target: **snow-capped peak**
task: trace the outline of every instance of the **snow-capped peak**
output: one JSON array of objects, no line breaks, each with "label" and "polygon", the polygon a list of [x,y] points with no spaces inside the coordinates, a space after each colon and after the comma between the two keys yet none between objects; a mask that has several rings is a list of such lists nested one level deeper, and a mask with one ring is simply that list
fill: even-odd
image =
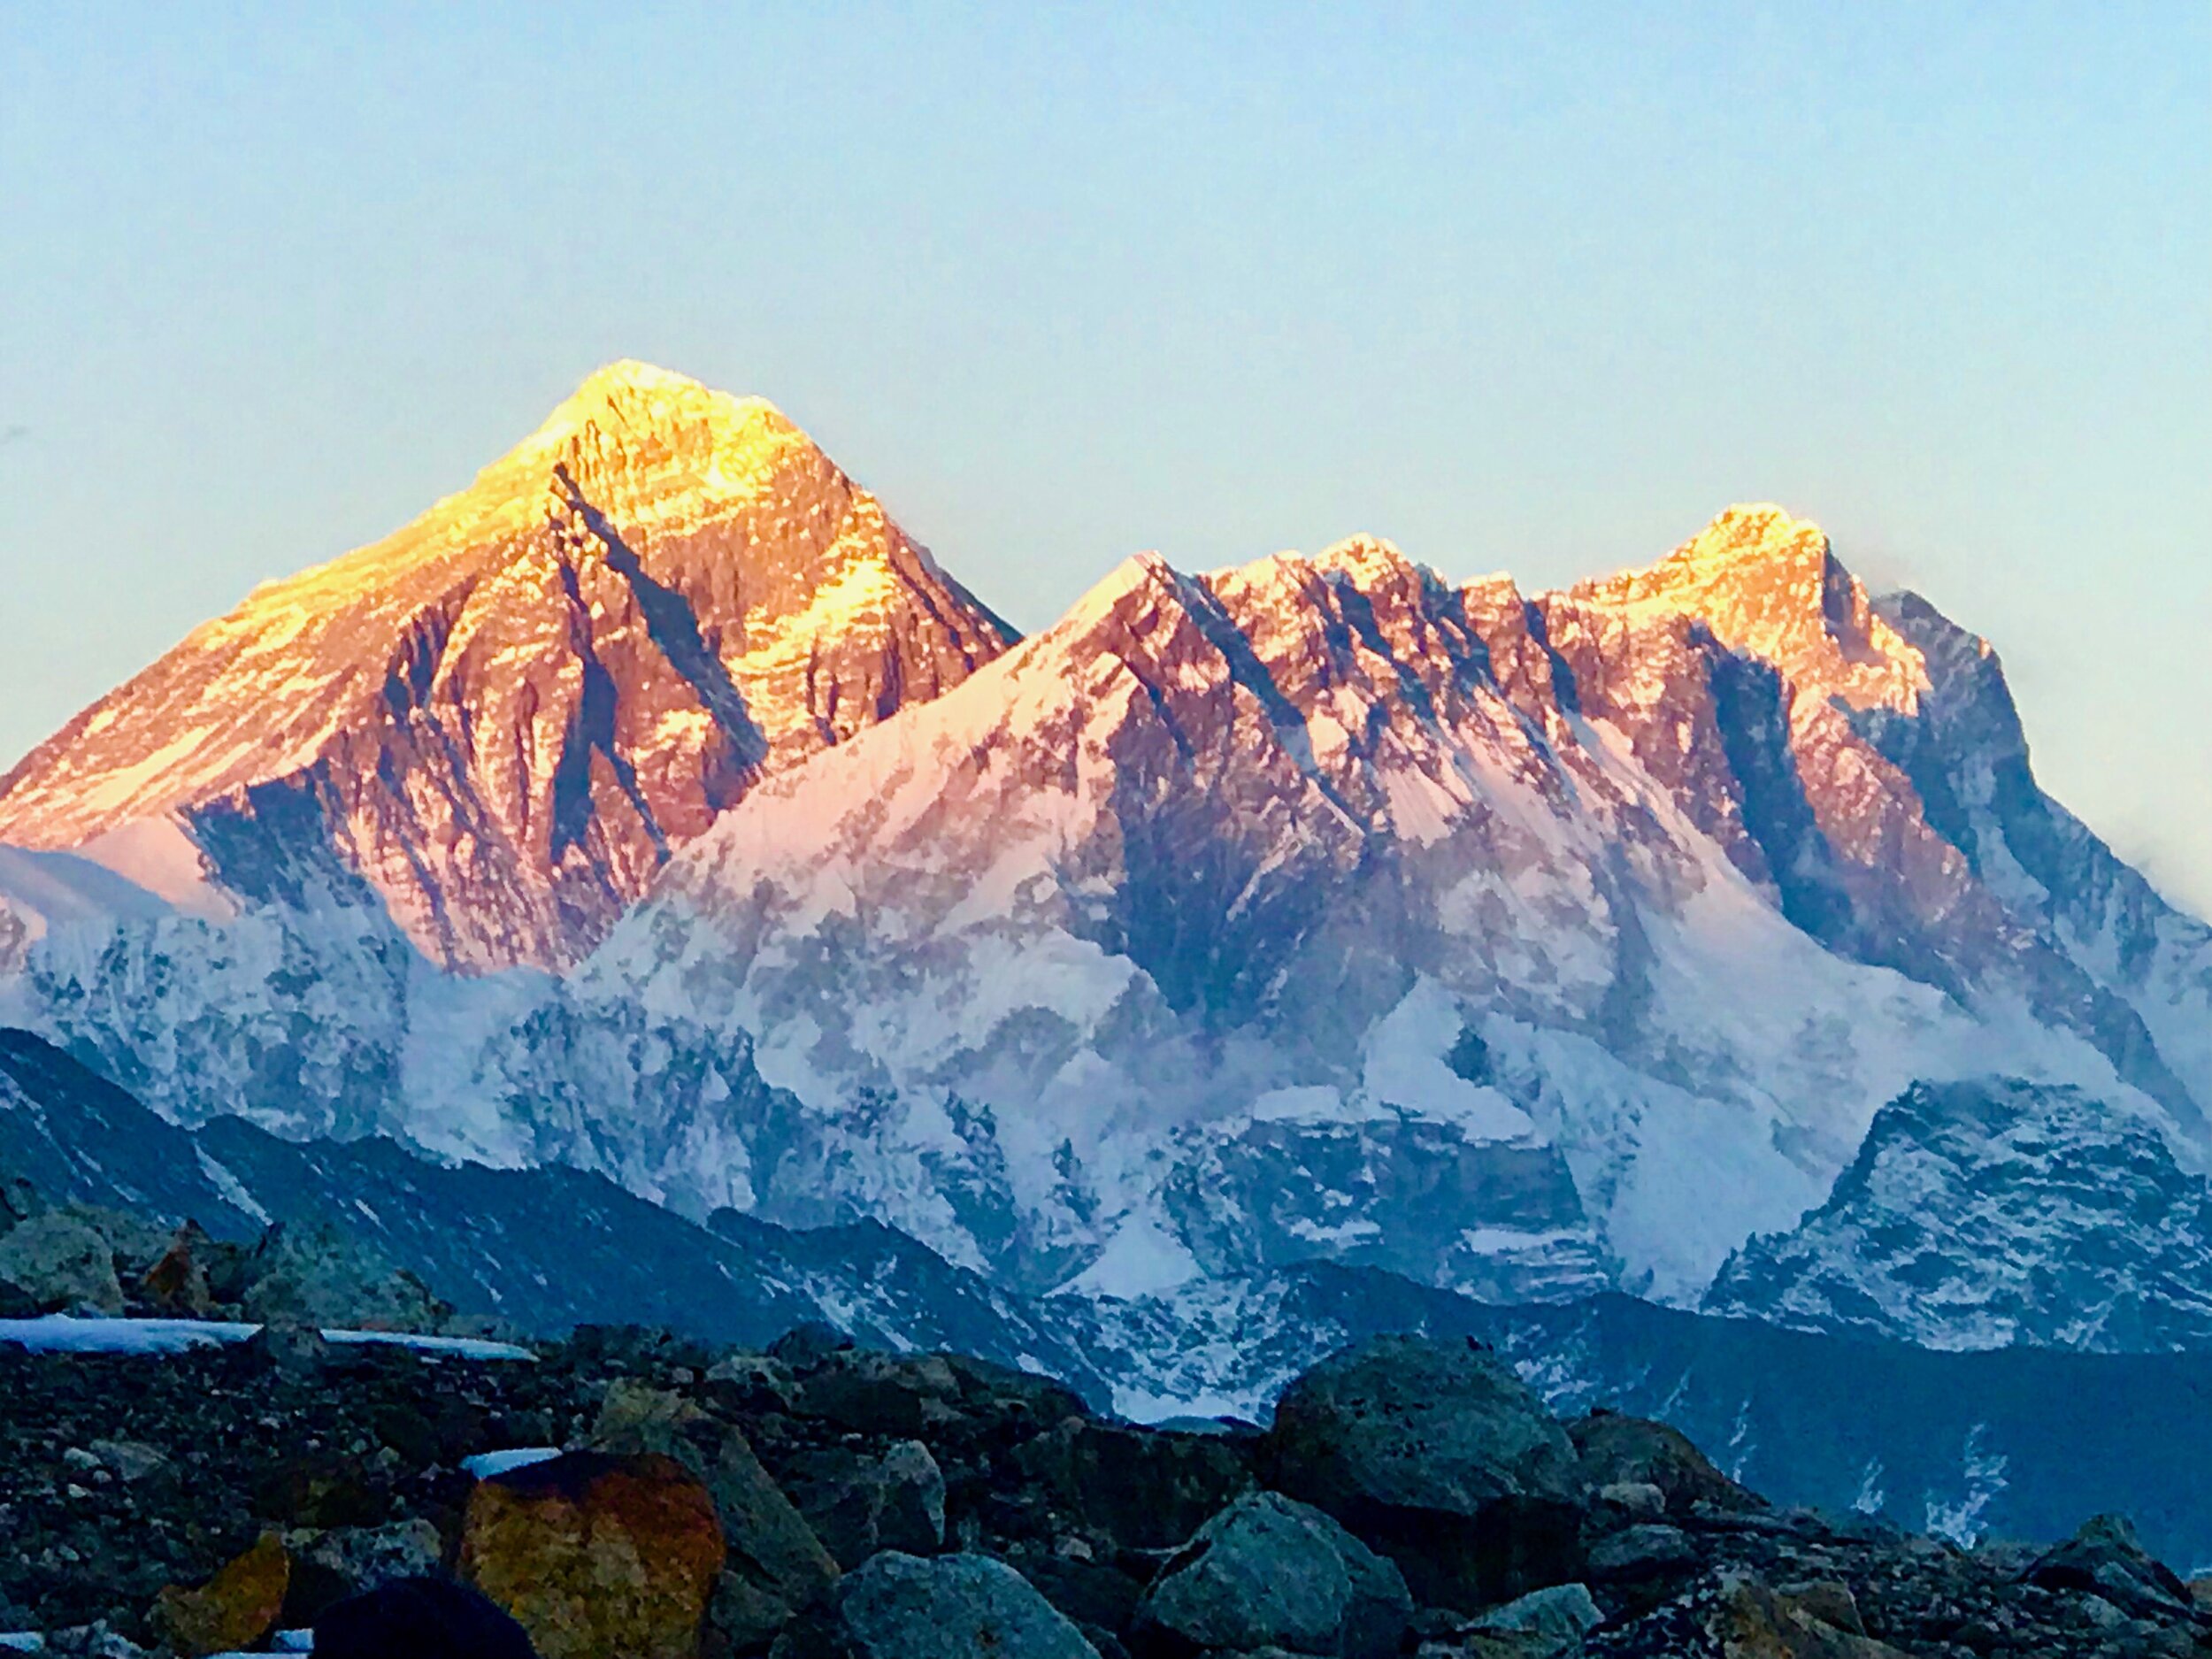
[{"label": "snow-capped peak", "polygon": [[1612,613],[1632,626],[1681,618],[1701,624],[1725,647],[1770,662],[1799,689],[1862,710],[1879,706],[1910,714],[1931,685],[1926,661],[1876,610],[1863,585],[1837,560],[1821,527],[1770,503],[1732,506],[1653,566],[1575,586],[1569,598]]},{"label": "snow-capped peak", "polygon": [[1333,543],[1311,557],[1310,563],[1318,571],[1340,572],[1361,583],[1422,569],[1388,539],[1361,533]]},{"label": "snow-capped peak", "polygon": [[506,480],[517,469],[532,469],[584,458],[618,457],[627,465],[645,468],[664,485],[699,481],[693,475],[717,473],[726,478],[754,477],[785,451],[814,448],[805,434],[767,399],[720,392],[683,375],[626,359],[595,371],[508,456],[486,471],[486,479]]},{"label": "snow-capped peak", "polygon": [[[532,434],[461,491],[380,541],[259,590],[67,726],[0,782],[0,839],[47,849],[78,847],[125,824],[174,813],[196,826],[212,810],[264,820],[275,803],[245,793],[272,788],[313,802],[288,830],[287,858],[306,852],[365,878],[434,956],[467,966],[565,963],[590,944],[678,845],[698,833],[766,767],[841,740],[910,700],[935,695],[1005,648],[1008,634],[775,407],[628,360],[596,371]],[[288,845],[309,825],[316,846]]]}]

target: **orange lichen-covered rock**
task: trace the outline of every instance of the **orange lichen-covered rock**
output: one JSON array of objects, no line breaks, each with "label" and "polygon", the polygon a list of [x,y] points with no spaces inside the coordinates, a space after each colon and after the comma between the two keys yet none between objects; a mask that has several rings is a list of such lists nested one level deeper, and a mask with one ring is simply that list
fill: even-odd
[{"label": "orange lichen-covered rock", "polygon": [[471,1495],[460,1551],[461,1573],[522,1624],[545,1659],[696,1659],[705,1615],[726,1554],[712,1498],[701,1482],[669,1456],[575,1452],[482,1481]]},{"label": "orange lichen-covered rock", "polygon": [[195,1590],[172,1585],[158,1594],[152,1620],[172,1647],[183,1655],[200,1655],[244,1648],[265,1636],[276,1624],[289,1585],[290,1560],[277,1534],[265,1532],[256,1544]]}]

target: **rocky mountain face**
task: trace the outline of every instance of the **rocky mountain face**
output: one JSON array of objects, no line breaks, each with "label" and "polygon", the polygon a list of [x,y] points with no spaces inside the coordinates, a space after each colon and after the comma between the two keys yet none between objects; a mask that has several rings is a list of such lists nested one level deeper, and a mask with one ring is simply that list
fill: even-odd
[{"label": "rocky mountain face", "polygon": [[1984,1347],[2030,1344],[2151,1352],[2212,1347],[2212,1194],[2202,1175],[2183,1169],[2157,1132],[2075,1088],[1978,1079],[1948,1085],[1917,1085],[1878,1114],[1857,1155],[1823,1203],[1790,1233],[1755,1238],[1725,1264],[1703,1302],[1709,1310],[1807,1328],[1875,1334],[1917,1342]]},{"label": "rocky mountain face", "polygon": [[[1735,508],[1649,569],[1538,595],[1499,576],[1457,586],[1372,539],[1197,576],[1133,558],[1042,634],[1001,654],[1005,637],[767,410],[628,369],[572,409],[417,533],[357,557],[393,594],[425,591],[503,547],[566,570],[629,630],[593,649],[621,710],[698,702],[700,749],[602,748],[617,785],[561,795],[599,761],[541,771],[550,799],[589,799],[591,826],[532,866],[564,945],[492,948],[516,907],[455,887],[449,930],[352,829],[328,859],[330,813],[290,787],[148,825],[154,797],[132,794],[121,830],[67,803],[111,724],[57,739],[0,795],[0,831],[74,847],[0,856],[0,902],[16,919],[0,1016],[44,1033],[181,1125],[234,1116],[292,1140],[384,1134],[435,1157],[595,1171],[698,1223],[725,1210],[789,1228],[883,1221],[1011,1292],[1136,1299],[1331,1259],[1500,1300],[1575,1299],[1610,1287],[1694,1306],[1753,1239],[1793,1233],[1853,1166],[1879,1108],[1915,1087],[1999,1074],[2082,1093],[2081,1133],[2164,1149],[2177,1172],[2203,1170],[2212,1068],[2212,932],[2174,910],[2038,787],[1995,656],[1916,597],[1871,597],[1812,526],[1772,508]],[[2190,1317],[2080,1318],[2059,1279],[2032,1279],[2008,1324],[1983,1317],[1962,1253],[1954,1295],[1909,1335],[1976,1344],[2008,1330],[2106,1347],[2180,1340]],[[452,634],[423,693],[357,706],[303,694],[280,729],[443,732]],[[406,829],[404,866],[433,885],[495,841]],[[2180,1224],[2142,1295],[2184,1310],[2200,1295]],[[215,871],[289,870],[286,881],[175,882],[164,833],[185,833]],[[736,745],[706,657],[719,664],[769,746],[733,772]],[[280,588],[317,616],[349,611],[360,585],[317,572]],[[766,607],[820,631],[798,677]],[[510,475],[591,507],[523,511]],[[572,965],[456,976],[446,964],[571,961]],[[284,856],[225,864],[222,848],[282,841]],[[606,899],[561,910],[565,870]],[[653,804],[678,779],[700,810]],[[665,496],[621,480],[680,475]],[[395,758],[356,777],[415,777]]]},{"label": "rocky mountain face", "polygon": [[1008,633],[779,411],[638,363],[596,373],[534,434],[472,484],[388,539],[257,593],[73,720],[0,780],[0,841],[81,854],[160,894],[188,899],[209,885],[236,902],[288,905],[332,888],[365,886],[418,949],[448,968],[564,967],[590,949],[671,855],[767,774],[956,683],[1007,645]]}]

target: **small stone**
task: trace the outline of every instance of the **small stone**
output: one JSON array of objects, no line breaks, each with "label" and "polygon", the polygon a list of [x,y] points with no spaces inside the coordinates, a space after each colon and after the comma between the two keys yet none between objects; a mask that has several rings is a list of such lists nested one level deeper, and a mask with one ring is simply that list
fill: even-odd
[{"label": "small stone", "polygon": [[1576,1583],[1533,1591],[1487,1613],[1476,1622],[1477,1630],[1519,1636],[1530,1659],[1546,1659],[1575,1647],[1586,1633],[1603,1622],[1603,1616],[1585,1585]]},{"label": "small stone", "polygon": [[1659,1486],[1647,1481],[1616,1481],[1602,1486],[1596,1494],[1600,1501],[1639,1519],[1655,1520],[1664,1514],[1667,1496]]}]

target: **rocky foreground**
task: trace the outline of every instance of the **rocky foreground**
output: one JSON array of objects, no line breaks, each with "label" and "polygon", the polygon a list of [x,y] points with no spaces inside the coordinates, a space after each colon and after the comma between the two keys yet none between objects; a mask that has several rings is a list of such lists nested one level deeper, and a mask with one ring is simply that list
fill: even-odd
[{"label": "rocky foreground", "polygon": [[[0,1630],[44,1632],[50,1652],[196,1655],[269,1647],[284,1632],[318,1629],[325,1653],[376,1652],[338,1632],[417,1579],[457,1580],[510,1614],[544,1659],[771,1655],[777,1659],[1186,1659],[1197,1655],[1534,1659],[1538,1655],[2185,1655],[2212,1651],[2212,1613],[2109,1517],[2051,1550],[1992,1545],[1971,1552],[1856,1519],[1770,1509],[1665,1426],[1603,1411],[1562,1423],[1494,1356],[1468,1342],[1386,1337],[1331,1357],[1290,1386],[1268,1428],[1225,1422],[1147,1429],[1101,1417],[1058,1383],[968,1359],[856,1349],[825,1328],[802,1328],[760,1353],[714,1348],[652,1332],[588,1329],[524,1362],[478,1363],[430,1351],[337,1347],[280,1321],[248,1343],[162,1356],[0,1352]],[[409,1655],[526,1653],[480,1632],[442,1647],[410,1631]],[[454,1595],[435,1617],[491,1617],[481,1601]]]}]

